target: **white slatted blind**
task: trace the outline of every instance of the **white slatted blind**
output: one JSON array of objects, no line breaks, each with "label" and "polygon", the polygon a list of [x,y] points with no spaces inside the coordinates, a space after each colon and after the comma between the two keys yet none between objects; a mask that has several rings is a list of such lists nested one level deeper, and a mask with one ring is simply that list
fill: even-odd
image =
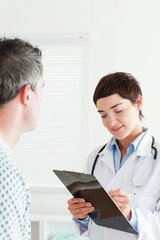
[{"label": "white slatted blind", "polygon": [[54,169],[81,170],[81,132],[82,134],[81,127],[81,96],[85,97],[83,91],[83,81],[85,81],[87,49],[87,41],[86,37],[82,35],[82,36],[62,38],[42,39],[35,39],[31,41],[39,46],[43,52],[44,78],[46,84],[43,90],[43,99],[41,107],[41,111],[37,129],[31,132],[24,134],[19,143],[15,146],[14,151],[15,158],[22,171],[25,178],[30,187],[37,188],[47,188],[60,187],[62,185],[52,171]]}]

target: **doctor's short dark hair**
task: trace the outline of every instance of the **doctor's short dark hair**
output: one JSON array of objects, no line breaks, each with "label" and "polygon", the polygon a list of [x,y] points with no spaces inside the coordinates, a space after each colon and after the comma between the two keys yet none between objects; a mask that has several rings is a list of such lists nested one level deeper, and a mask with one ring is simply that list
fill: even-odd
[{"label": "doctor's short dark hair", "polygon": [[1,106],[16,97],[22,87],[28,84],[30,85],[32,90],[34,90],[43,73],[42,58],[41,50],[37,47],[32,46],[29,42],[23,40],[18,38],[0,38],[0,106]]},{"label": "doctor's short dark hair", "polygon": [[[142,95],[142,92],[138,81],[135,78],[135,77],[128,73],[122,72],[114,72],[116,73],[109,74],[100,79],[100,80],[97,85],[93,96],[93,100],[96,106],[96,104],[98,99],[107,97],[108,96],[118,93],[122,98],[128,99],[134,104],[135,104],[139,95],[143,96]],[[139,112],[140,118],[143,117],[142,111],[140,110]]]}]

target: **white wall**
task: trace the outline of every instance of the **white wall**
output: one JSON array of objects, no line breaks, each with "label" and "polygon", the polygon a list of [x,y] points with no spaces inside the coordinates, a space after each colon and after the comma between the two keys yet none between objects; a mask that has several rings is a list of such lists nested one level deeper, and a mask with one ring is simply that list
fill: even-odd
[{"label": "white wall", "polygon": [[[160,13],[160,0],[64,0],[0,0],[0,31],[1,35],[14,36],[37,34],[72,33],[88,33],[90,41],[88,74],[89,74],[88,84],[89,88],[88,99],[88,122],[86,122],[86,128],[88,128],[88,150],[85,156],[96,146],[107,142],[109,135],[102,126],[101,121],[92,102],[92,97],[94,89],[100,77],[113,71],[127,71],[135,75],[140,82],[143,90],[144,100],[144,105],[143,112],[145,116],[144,125],[149,127],[156,139],[160,141],[160,123],[159,125],[160,110],[159,106],[160,100],[160,77],[159,73],[160,57]],[[32,200],[31,213],[67,213],[66,206],[66,199],[71,196],[66,193],[42,193],[32,192]]]}]

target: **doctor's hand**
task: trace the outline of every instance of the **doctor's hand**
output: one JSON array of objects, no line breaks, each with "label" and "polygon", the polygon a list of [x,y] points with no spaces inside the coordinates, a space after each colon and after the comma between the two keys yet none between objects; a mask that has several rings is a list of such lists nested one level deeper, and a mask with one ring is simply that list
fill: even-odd
[{"label": "doctor's hand", "polygon": [[109,191],[109,194],[114,201],[123,213],[128,220],[130,221],[131,217],[131,210],[130,203],[131,205],[130,195],[122,190],[120,189],[116,189],[118,190],[113,190]]},{"label": "doctor's hand", "polygon": [[84,199],[80,198],[72,198],[68,200],[68,208],[70,212],[74,218],[84,219],[84,218],[88,217],[88,213],[92,212],[94,209],[94,208],[91,203],[85,201]]}]

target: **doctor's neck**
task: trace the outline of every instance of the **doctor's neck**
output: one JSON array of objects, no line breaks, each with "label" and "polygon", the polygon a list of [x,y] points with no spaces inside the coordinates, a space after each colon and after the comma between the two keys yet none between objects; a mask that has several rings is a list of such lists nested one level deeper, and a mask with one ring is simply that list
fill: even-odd
[{"label": "doctor's neck", "polygon": [[133,130],[128,136],[123,139],[118,140],[117,138],[117,143],[121,152],[123,151],[123,152],[127,153],[127,150],[128,148],[135,139],[142,133],[143,133],[143,129],[140,125],[140,127]]}]

